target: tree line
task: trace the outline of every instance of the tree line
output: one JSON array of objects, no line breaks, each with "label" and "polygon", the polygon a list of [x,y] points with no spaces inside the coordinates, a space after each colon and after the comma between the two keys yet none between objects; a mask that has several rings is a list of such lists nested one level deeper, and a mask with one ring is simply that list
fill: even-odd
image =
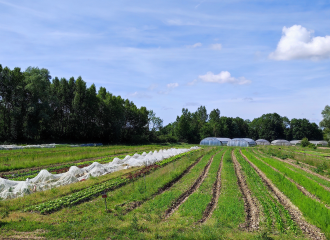
[{"label": "tree line", "polygon": [[182,114],[173,122],[163,127],[163,122],[153,111],[143,107],[138,108],[133,102],[114,95],[101,86],[98,91],[93,83],[89,88],[81,77],[68,79],[56,77],[52,79],[48,70],[43,68],[30,67],[23,71],[19,68],[9,69],[0,65],[0,142],[14,143],[35,142],[86,142],[121,143],[172,142],[183,141],[193,143],[198,143],[204,138],[209,136],[234,138],[247,137],[255,139],[263,138],[271,141],[277,139],[301,139],[306,137],[310,140],[323,140],[323,134],[330,137],[330,109],[328,105],[323,112],[324,119],[321,123],[322,130],[315,123],[311,123],[306,119],[289,119],[275,113],[263,115],[250,121],[237,117],[235,118],[220,116],[220,109],[214,109],[208,114],[205,106],[199,107],[196,112],[191,112],[187,109],[182,109]]},{"label": "tree line", "polygon": [[[310,140],[323,140],[323,134],[329,132],[330,125],[322,131],[317,124],[313,123],[306,119],[298,119],[294,118],[290,120],[286,117],[283,117],[276,113],[265,114],[258,118],[253,119],[253,121],[243,119],[239,117],[234,118],[230,117],[220,116],[220,109],[214,109],[208,114],[205,106],[200,106],[196,112],[191,112],[187,109],[182,109],[182,115],[177,117],[176,121],[164,127],[160,130],[161,134],[173,136],[182,141],[197,143],[206,137],[246,138],[251,138],[255,140],[260,139],[265,139],[271,141],[278,139],[282,139],[291,140],[295,139],[300,140],[306,137]],[[330,117],[328,121],[330,122]]]}]

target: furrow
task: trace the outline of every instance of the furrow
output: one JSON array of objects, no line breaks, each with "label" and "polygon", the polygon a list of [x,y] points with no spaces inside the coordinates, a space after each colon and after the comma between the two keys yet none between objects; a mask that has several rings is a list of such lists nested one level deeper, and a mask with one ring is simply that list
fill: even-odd
[{"label": "furrow", "polygon": [[159,195],[168,190],[175,184],[179,181],[187,174],[188,174],[193,167],[200,162],[204,155],[203,155],[200,157],[193,163],[184,171],[178,176],[171,181],[166,184],[162,187],[158,189],[158,191],[149,198],[142,201],[135,202],[127,209],[123,212],[123,215],[125,215],[135,209],[139,207],[145,202],[150,200],[158,195]]},{"label": "furrow", "polygon": [[209,161],[204,168],[203,172],[202,173],[196,180],[192,186],[185,192],[173,203],[171,207],[166,210],[165,213],[164,217],[165,219],[169,217],[186,201],[190,195],[196,191],[204,180],[210,168],[214,156],[212,156]]},{"label": "furrow", "polygon": [[255,199],[252,197],[251,192],[248,187],[245,179],[243,173],[242,175],[242,170],[240,165],[237,160],[235,154],[234,156],[234,151],[232,151],[232,157],[235,169],[236,174],[238,179],[238,184],[243,196],[244,201],[245,205],[246,217],[245,228],[251,231],[257,230],[259,227],[259,210]]},{"label": "furrow", "polygon": [[217,178],[214,184],[213,189],[213,193],[211,202],[209,203],[204,212],[203,215],[202,219],[198,222],[203,223],[209,219],[217,205],[221,189],[221,173],[223,165],[223,161],[224,155],[226,153],[223,153],[221,160],[221,161],[217,174]]},{"label": "furrow", "polygon": [[[296,185],[296,186],[304,195],[309,197],[320,203],[324,204],[326,208],[330,209],[330,208],[327,204],[323,203],[320,199],[305,189],[304,187],[297,183],[292,179],[284,175],[289,181]],[[265,164],[271,168],[275,171],[281,174],[283,174],[278,170],[261,159],[259,157],[255,156],[257,159],[261,161]],[[242,155],[242,152],[241,153]]]},{"label": "furrow", "polygon": [[302,231],[308,235],[311,239],[320,240],[327,239],[324,235],[320,230],[320,229],[304,220],[303,216],[299,209],[271,182],[261,170],[257,167],[241,152],[241,153],[244,158],[255,170],[270,190],[272,192],[273,192],[281,204],[288,210],[294,221],[298,224]]}]

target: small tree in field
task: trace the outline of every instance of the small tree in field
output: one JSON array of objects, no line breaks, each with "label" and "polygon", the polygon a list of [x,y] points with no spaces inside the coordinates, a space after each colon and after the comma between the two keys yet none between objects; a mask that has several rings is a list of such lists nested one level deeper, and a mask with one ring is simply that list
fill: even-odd
[{"label": "small tree in field", "polygon": [[303,138],[301,142],[301,146],[304,147],[310,146],[309,145],[310,143],[307,138]]}]

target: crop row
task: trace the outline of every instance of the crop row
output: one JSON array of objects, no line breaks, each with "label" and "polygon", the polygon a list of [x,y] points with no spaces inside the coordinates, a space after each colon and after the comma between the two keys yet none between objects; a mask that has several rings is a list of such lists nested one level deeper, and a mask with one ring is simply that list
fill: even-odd
[{"label": "crop row", "polygon": [[284,174],[276,171],[262,161],[257,159],[255,156],[247,151],[243,150],[244,155],[265,174],[268,179],[270,179],[275,186],[292,201],[292,203],[298,207],[305,217],[311,221],[311,223],[315,225],[321,229],[325,233],[326,237],[330,238],[330,210],[326,208],[323,204],[316,201],[303,194],[296,186],[296,185],[287,179]]},{"label": "crop row", "polygon": [[[76,166],[80,168],[85,167],[96,161],[94,160],[87,160],[85,161],[76,163],[72,163],[55,166],[46,167],[45,169],[51,173],[54,174],[63,173],[68,171],[71,166]],[[19,172],[15,174],[9,174],[3,173],[0,177],[11,180],[20,181],[24,181],[27,177],[32,178],[36,176],[37,176],[40,171],[41,170],[31,170],[33,171],[23,172]],[[132,156],[136,153],[131,153],[131,154],[115,156],[105,157],[97,160],[97,162],[102,163],[107,163],[113,161],[114,158],[123,158],[127,156],[127,155]],[[138,154],[142,154],[144,152],[138,152]]]},{"label": "crop row", "polygon": [[266,220],[260,224],[264,225],[267,231],[271,231],[273,226],[276,226],[277,231],[281,233],[286,232],[286,229],[291,229],[295,233],[297,233],[297,228],[292,220],[290,215],[288,211],[272,196],[263,182],[259,176],[256,172],[243,158],[239,151],[235,149],[235,154],[238,161],[241,165],[243,171],[246,177],[247,185],[248,183],[249,188],[262,206],[263,212],[265,219]]},{"label": "crop row", "polygon": [[[91,198],[99,195],[103,192],[112,190],[124,185],[132,181],[153,171],[154,167],[149,166],[140,170],[134,177],[128,176],[124,178],[116,178],[97,185],[92,186],[84,189],[78,192],[53,200],[48,201],[37,205],[26,208],[25,211],[38,211],[42,214],[53,212],[65,207],[71,206],[81,202],[83,202]],[[199,150],[199,149],[192,151],[188,152],[177,155],[164,160],[167,163],[172,162],[188,154]]]}]

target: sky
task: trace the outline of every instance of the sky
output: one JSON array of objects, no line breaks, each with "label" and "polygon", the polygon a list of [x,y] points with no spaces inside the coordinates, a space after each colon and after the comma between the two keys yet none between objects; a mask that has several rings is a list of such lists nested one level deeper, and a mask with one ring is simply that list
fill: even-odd
[{"label": "sky", "polygon": [[264,114],[275,112],[290,119],[295,118],[306,118],[313,122],[319,123],[322,119],[321,113],[325,106],[330,104],[330,1],[248,0],[165,0],[113,1],[59,0],[55,1],[27,0],[0,0],[0,64],[10,68],[19,67],[23,70],[30,66],[49,69],[52,77],[67,78],[81,76],[88,86],[94,83],[97,88],[104,87],[111,93],[132,101],[139,107],[144,106],[153,111],[167,124],[174,121],[184,107],[193,112],[202,104],[209,111],[218,108],[221,112],[221,116],[238,117],[251,120]]}]

